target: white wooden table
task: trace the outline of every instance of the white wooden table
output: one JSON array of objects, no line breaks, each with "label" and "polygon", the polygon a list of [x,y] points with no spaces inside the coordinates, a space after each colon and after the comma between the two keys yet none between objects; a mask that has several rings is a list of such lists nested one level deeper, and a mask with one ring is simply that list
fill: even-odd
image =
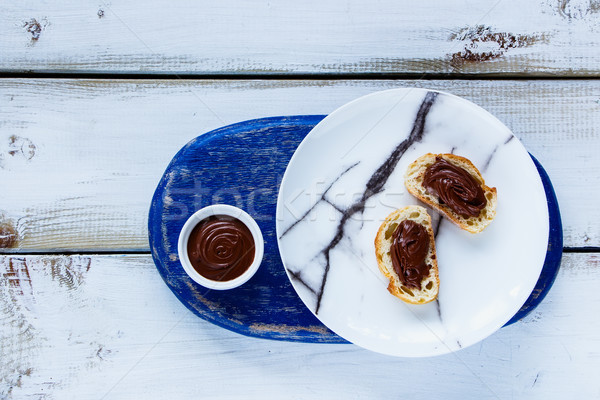
[{"label": "white wooden table", "polygon": [[[45,2],[32,0],[0,3],[0,399],[257,398],[324,398],[499,399],[600,398],[600,216],[597,205],[600,194],[600,56],[600,6],[596,0],[572,0],[419,2],[334,0],[324,1],[109,1]],[[227,124],[260,117],[301,114],[327,114],[348,101],[371,92],[394,87],[424,87],[449,91],[483,106],[509,126],[550,175],[560,203],[564,228],[564,256],[556,282],[543,303],[522,321],[502,329],[479,344],[449,355],[422,359],[400,359],[379,355],[348,344],[304,344],[250,338],[219,328],[193,315],[174,297],[155,269],[148,246],[147,217],[152,193],[170,159],[188,141],[202,133]]]}]

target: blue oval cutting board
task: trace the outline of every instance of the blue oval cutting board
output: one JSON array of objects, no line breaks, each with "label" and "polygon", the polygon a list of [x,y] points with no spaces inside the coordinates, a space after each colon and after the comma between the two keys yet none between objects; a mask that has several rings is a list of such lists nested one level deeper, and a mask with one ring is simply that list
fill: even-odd
[{"label": "blue oval cutting board", "polygon": [[[325,115],[308,115],[265,118],[243,122],[221,128],[202,135],[191,141],[177,153],[167,168],[155,191],[149,213],[149,240],[153,258],[159,272],[168,286],[183,304],[199,316],[217,325],[248,336],[294,341],[340,343],[347,342],[322,324],[304,305],[289,282],[280,258],[275,233],[275,216],[278,188],[290,158],[302,140]],[[234,205],[247,211],[259,224],[265,238],[265,251],[262,264],[255,276],[239,288],[227,291],[209,290],[197,284],[186,275],[178,259],[177,246],[179,232],[188,217],[200,208],[217,203]],[[540,303],[552,285],[560,265],[562,253],[562,225],[557,201],[549,178],[538,161],[532,158],[537,167],[546,191],[550,218],[550,235],[545,263],[536,287],[524,305],[506,325],[524,317]]]}]

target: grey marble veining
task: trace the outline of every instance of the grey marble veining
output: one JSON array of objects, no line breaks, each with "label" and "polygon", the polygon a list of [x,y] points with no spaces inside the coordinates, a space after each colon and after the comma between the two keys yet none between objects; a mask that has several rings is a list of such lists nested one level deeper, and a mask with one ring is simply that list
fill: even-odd
[{"label": "grey marble veining", "polygon": [[318,314],[323,294],[327,281],[328,272],[331,265],[331,254],[346,236],[346,224],[354,215],[363,213],[367,201],[373,196],[382,192],[387,181],[403,155],[410,146],[421,141],[424,133],[426,118],[438,95],[436,92],[428,92],[418,111],[411,131],[407,138],[398,144],[391,153],[373,173],[367,182],[359,199],[348,207],[339,206],[326,198],[327,194],[336,182],[352,168],[360,162],[354,164],[343,172],[330,184],[321,197],[302,217],[296,220],[281,234],[280,239],[284,238],[289,231],[299,223],[303,222],[314,208],[321,201],[326,202],[341,213],[335,234],[319,253],[324,258],[323,271],[318,288],[311,287],[303,280],[300,273],[288,269],[293,277],[301,282],[304,286],[309,287],[316,297],[314,313]]}]

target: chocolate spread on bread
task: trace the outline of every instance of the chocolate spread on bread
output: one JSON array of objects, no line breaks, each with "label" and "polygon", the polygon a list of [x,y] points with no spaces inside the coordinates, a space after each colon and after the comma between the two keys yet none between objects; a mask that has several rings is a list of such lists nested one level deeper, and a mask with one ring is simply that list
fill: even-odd
[{"label": "chocolate spread on bread", "polygon": [[438,197],[440,204],[444,204],[456,213],[466,218],[478,216],[487,203],[482,187],[475,178],[462,168],[453,164],[438,156],[433,164],[426,169],[423,184],[428,192]]},{"label": "chocolate spread on bread", "polygon": [[429,248],[430,239],[426,228],[417,222],[410,220],[404,220],[398,226],[394,232],[392,239],[391,250],[391,254],[392,264],[395,271],[403,285],[421,290],[421,283],[429,274],[430,266],[425,263]]},{"label": "chocolate spread on bread", "polygon": [[245,224],[234,218],[222,215],[207,218],[199,222],[197,226],[191,232],[187,248],[190,261],[195,270],[208,279],[218,281],[229,281],[241,275],[253,262],[255,250],[255,244],[251,232]]}]

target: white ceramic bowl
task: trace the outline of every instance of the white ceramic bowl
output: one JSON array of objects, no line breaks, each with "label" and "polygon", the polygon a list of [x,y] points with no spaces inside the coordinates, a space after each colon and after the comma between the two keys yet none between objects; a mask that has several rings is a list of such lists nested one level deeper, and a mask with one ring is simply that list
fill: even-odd
[{"label": "white ceramic bowl", "polygon": [[[255,221],[251,216],[241,209],[233,206],[220,204],[205,207],[194,213],[185,223],[180,233],[178,243],[178,253],[181,264],[188,275],[197,283],[209,289],[222,290],[232,289],[241,285],[248,281],[256,272],[262,261],[264,250],[264,242],[261,230]],[[228,281],[217,281],[208,279],[196,271],[190,262],[187,251],[187,246],[190,235],[195,226],[201,221],[209,217],[217,215],[226,215],[237,219],[247,226],[251,233],[255,244],[255,250],[254,259],[252,263],[246,271],[236,278]]]}]

